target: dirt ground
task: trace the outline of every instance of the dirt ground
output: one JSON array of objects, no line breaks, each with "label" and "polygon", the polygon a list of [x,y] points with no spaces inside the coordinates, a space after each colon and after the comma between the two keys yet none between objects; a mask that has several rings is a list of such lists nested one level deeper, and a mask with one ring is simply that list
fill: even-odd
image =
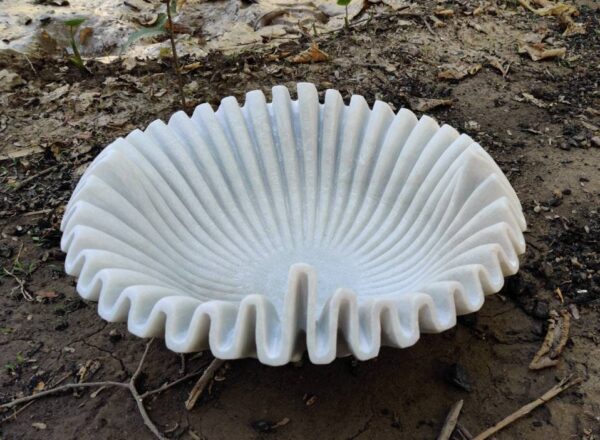
[{"label": "dirt ground", "polygon": [[[145,400],[151,418],[169,439],[436,439],[451,404],[464,398],[460,424],[475,435],[551,388],[560,379],[576,373],[584,381],[498,433],[497,439],[600,439],[600,196],[599,2],[576,1],[586,34],[563,37],[561,24],[554,17],[541,17],[512,2],[470,2],[465,0],[440,4],[455,11],[453,16],[438,15],[441,25],[429,18],[440,5],[433,1],[357,24],[350,30],[318,36],[315,41],[332,59],[322,63],[294,64],[284,55],[298,53],[310,45],[309,36],[275,49],[256,50],[228,56],[212,52],[206,59],[184,59],[186,93],[193,106],[206,101],[216,106],[221,98],[232,94],[242,101],[247,90],[262,89],[269,95],[271,86],[311,80],[322,91],[332,86],[347,98],[354,93],[420,112],[440,98],[452,102],[426,110],[441,123],[448,123],[473,136],[497,161],[520,196],[528,223],[527,248],[519,274],[508,280],[501,294],[489,296],[481,312],[460,318],[457,327],[440,335],[424,335],[415,346],[403,350],[384,348],[377,359],[362,363],[347,357],[321,367],[307,361],[276,368],[264,366],[252,359],[228,362],[194,410],[188,412],[183,405],[194,382],[193,378]],[[128,334],[125,323],[106,323],[96,315],[95,304],[79,300],[73,279],[63,273],[59,225],[64,206],[86,166],[110,141],[158,118],[165,119],[178,108],[176,88],[168,60],[140,63],[131,70],[119,64],[88,63],[91,74],[82,73],[60,58],[30,58],[16,55],[3,58],[0,68],[19,76],[0,86],[0,369],[0,404],[62,383],[127,379],[135,369],[147,342]],[[0,439],[152,438],[126,389],[106,388],[96,395],[91,388],[39,399],[12,418],[12,410],[0,414]],[[187,355],[183,373],[180,356],[167,350],[161,340],[154,342],[139,382],[142,392],[172,381],[209,363],[211,354]],[[570,337],[557,365],[533,372],[527,366],[543,342],[551,311],[567,311],[571,317]],[[519,44],[542,42],[549,48],[567,48],[564,57],[536,61],[517,51]],[[456,62],[474,66],[462,79],[442,79],[438,73],[458,68]],[[505,77],[495,65],[499,63],[510,68]],[[473,15],[477,5],[488,5]]]}]

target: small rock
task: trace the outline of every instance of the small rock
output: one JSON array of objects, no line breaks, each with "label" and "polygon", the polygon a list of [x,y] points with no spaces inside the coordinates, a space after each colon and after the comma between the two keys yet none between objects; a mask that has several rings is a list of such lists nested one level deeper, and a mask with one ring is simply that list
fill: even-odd
[{"label": "small rock", "polygon": [[67,321],[60,321],[55,325],[54,329],[57,331],[62,331],[69,327],[69,325]]},{"label": "small rock", "polygon": [[468,373],[465,367],[459,363],[455,363],[448,368],[445,373],[445,377],[446,381],[468,392],[472,389]]},{"label": "small rock", "polygon": [[548,319],[549,315],[549,306],[546,300],[539,300],[537,301],[536,301],[531,313],[535,318],[540,319]]},{"label": "small rock", "polygon": [[272,425],[270,422],[263,420],[258,420],[251,423],[252,428],[256,431],[260,433],[266,433],[271,431],[272,429]]},{"label": "small rock", "polygon": [[570,195],[572,194],[572,190],[570,188],[566,188],[562,190],[562,194],[565,195]]},{"label": "small rock", "polygon": [[47,429],[47,425],[45,423],[41,422],[35,422],[31,424],[31,426],[38,430],[43,430]]},{"label": "small rock", "polygon": [[122,335],[115,329],[111,329],[109,333],[109,338],[110,342],[115,343],[122,339]]},{"label": "small rock", "polygon": [[0,92],[7,92],[21,85],[25,84],[25,80],[21,76],[14,72],[9,71],[5,69],[0,71]]},{"label": "small rock", "polygon": [[591,142],[592,146],[597,147],[595,148],[600,148],[600,136],[595,136],[591,138]]}]

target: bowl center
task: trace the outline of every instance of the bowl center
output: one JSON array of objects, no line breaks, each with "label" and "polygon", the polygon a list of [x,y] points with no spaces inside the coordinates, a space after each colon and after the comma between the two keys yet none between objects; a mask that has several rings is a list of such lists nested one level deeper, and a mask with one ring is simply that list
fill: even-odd
[{"label": "bowl center", "polygon": [[310,265],[317,271],[317,301],[318,305],[324,304],[338,288],[350,288],[359,294],[361,277],[358,259],[352,255],[335,250],[318,247],[299,247],[289,249],[275,250],[265,258],[250,264],[240,271],[238,280],[240,293],[255,294],[261,294],[267,296],[277,308],[281,310],[288,290],[290,269],[292,265],[302,263]]}]

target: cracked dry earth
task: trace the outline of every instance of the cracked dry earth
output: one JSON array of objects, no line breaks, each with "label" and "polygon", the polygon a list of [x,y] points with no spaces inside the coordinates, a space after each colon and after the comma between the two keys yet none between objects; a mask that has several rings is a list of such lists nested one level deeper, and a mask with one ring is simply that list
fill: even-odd
[{"label": "cracked dry earth", "polygon": [[[600,51],[597,1],[576,1],[588,34],[563,37],[557,20],[536,16],[511,2],[497,2],[496,8],[469,16],[470,2],[448,2],[456,15],[442,19],[445,26],[428,29],[422,21],[438,4],[424,1],[416,14],[382,16],[349,31],[318,37],[319,46],[332,57],[326,63],[299,65],[277,57],[283,51],[298,52],[309,46],[307,38],[285,45],[278,51],[264,49],[231,56],[212,54],[201,60],[183,59],[186,65],[200,60],[201,68],[185,73],[186,92],[194,105],[207,101],[216,105],[220,97],[232,95],[243,101],[244,91],[303,81],[313,81],[321,90],[335,86],[347,99],[352,93],[418,110],[424,99],[452,99],[452,106],[431,108],[427,113],[472,135],[499,163],[520,196],[529,225],[528,246],[519,274],[508,280],[502,293],[488,297],[480,313],[460,318],[456,328],[439,335],[425,335],[409,350],[383,349],[378,358],[364,363],[345,358],[321,367],[305,362],[272,369],[250,359],[230,362],[192,412],[183,407],[194,380],[147,399],[148,413],[166,437],[188,439],[432,439],[438,435],[450,405],[464,398],[460,423],[475,435],[544,393],[561,378],[575,373],[584,381],[497,434],[497,439],[591,439],[600,437],[600,320],[599,209],[600,179],[598,64]],[[131,72],[119,65],[90,64],[91,75],[83,75],[58,59],[31,59],[36,72],[19,56],[4,58],[1,67],[19,75],[23,82],[0,93],[0,229],[0,403],[66,382],[127,379],[136,367],[146,342],[128,334],[124,324],[102,322],[93,305],[77,298],[75,280],[63,274],[58,227],[64,205],[86,165],[113,139],[160,117],[166,119],[177,107],[173,79],[165,62],[139,63]],[[107,388],[93,396],[91,389],[42,398],[0,426],[1,439],[152,438],[126,390]],[[569,340],[556,366],[532,372],[527,366],[542,343],[551,311],[565,309],[572,315]],[[181,359],[157,341],[149,355],[139,384],[142,391],[181,378]],[[518,41],[542,37],[549,47],[566,47],[566,58],[535,61],[516,52]],[[481,63],[482,69],[457,81],[437,78],[447,63]],[[210,354],[187,356],[186,368],[189,373],[209,363]],[[492,56],[511,66],[506,78],[488,62]],[[33,298],[26,301],[18,281]],[[264,432],[287,417],[289,422]],[[448,377],[451,370],[467,377]]]}]

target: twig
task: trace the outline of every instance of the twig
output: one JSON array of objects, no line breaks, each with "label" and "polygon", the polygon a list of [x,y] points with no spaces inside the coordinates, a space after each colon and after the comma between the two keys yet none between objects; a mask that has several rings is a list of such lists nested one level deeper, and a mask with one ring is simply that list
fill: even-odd
[{"label": "twig", "polygon": [[456,429],[459,434],[466,440],[471,440],[474,438],[473,437],[469,431],[459,422],[457,422]]},{"label": "twig", "polygon": [[185,404],[186,409],[190,410],[194,408],[196,402],[201,395],[205,388],[212,379],[214,375],[223,364],[224,362],[223,360],[215,358],[209,365],[194,386]]},{"label": "twig", "polygon": [[163,392],[170,388],[171,388],[194,377],[201,375],[205,370],[200,370],[193,373],[191,373],[172,382],[164,384],[160,387],[156,389],[148,391],[142,394],[141,396],[142,400],[151,395]]},{"label": "twig", "polygon": [[[192,377],[202,373],[199,371],[185,376],[171,383],[163,385],[156,389],[140,394],[136,386],[136,382],[142,371],[146,359],[154,339],[150,339],[146,345],[145,349],[136,369],[128,381],[122,382],[109,381],[74,383],[58,386],[48,390],[42,391],[32,395],[15,399],[11,401],[0,405],[0,409],[9,409],[24,403],[27,404],[0,421],[0,424],[13,418],[36,400],[45,396],[58,393],[72,389],[87,388],[98,387],[98,391],[103,388],[113,386],[128,389],[135,400],[140,414],[147,428],[160,440],[166,440],[166,438],[158,429],[151,419],[143,403],[144,399],[149,396],[163,391]],[[216,359],[204,372],[203,376],[212,377],[220,365],[214,366]],[[61,381],[68,377],[66,375]],[[207,372],[212,368],[211,372]]]},{"label": "twig", "polygon": [[111,386],[116,386],[128,388],[128,384],[119,382],[104,381],[102,382],[94,382],[72,383],[63,385],[28,396],[12,400],[13,401],[0,405],[0,408],[11,408],[22,403],[25,403],[46,396],[62,392],[71,389],[86,387]]},{"label": "twig", "polygon": [[176,49],[176,45],[174,36],[173,25],[171,10],[171,0],[165,0],[167,8],[168,24],[168,33],[171,45],[172,52],[173,58],[173,67],[177,78],[180,97],[181,104],[184,110],[188,109],[185,97],[183,85],[183,81],[179,67],[179,62],[177,53]]},{"label": "twig", "polygon": [[38,72],[37,71],[33,65],[31,61],[27,55],[28,54],[23,53],[22,54],[31,68],[35,75],[36,73],[36,76]]},{"label": "twig", "polygon": [[434,32],[429,23],[427,20],[427,17],[423,16],[421,16],[421,18],[425,25],[427,29],[432,35],[436,36],[438,35]]},{"label": "twig", "polygon": [[34,403],[34,401],[31,401],[14,411],[13,412],[13,413],[8,416],[7,416],[0,420],[0,425],[4,424],[3,423],[12,419],[16,419],[16,416],[28,407]]},{"label": "twig", "polygon": [[445,420],[444,425],[437,439],[438,440],[449,440],[457,424],[458,419],[461,410],[463,406],[464,401],[461,399],[454,404],[451,408]]},{"label": "twig", "polygon": [[[25,281],[13,273],[15,272],[10,271],[3,267],[3,271],[8,275],[12,277],[17,282],[19,291],[25,299],[26,301],[30,302],[34,300],[33,296],[28,292],[25,285]],[[16,286],[13,290],[13,291],[17,289],[17,287]]]},{"label": "twig", "polygon": [[59,164],[56,164],[23,180],[16,183],[13,189],[15,191],[19,189],[28,183],[40,177],[47,175],[59,166]]},{"label": "twig", "polygon": [[569,376],[561,381],[537,399],[529,403],[505,418],[492,427],[489,428],[477,436],[472,440],[485,440],[512,423],[530,413],[534,409],[541,405],[546,403],[563,391],[582,382],[582,378],[573,378],[573,376]]}]

